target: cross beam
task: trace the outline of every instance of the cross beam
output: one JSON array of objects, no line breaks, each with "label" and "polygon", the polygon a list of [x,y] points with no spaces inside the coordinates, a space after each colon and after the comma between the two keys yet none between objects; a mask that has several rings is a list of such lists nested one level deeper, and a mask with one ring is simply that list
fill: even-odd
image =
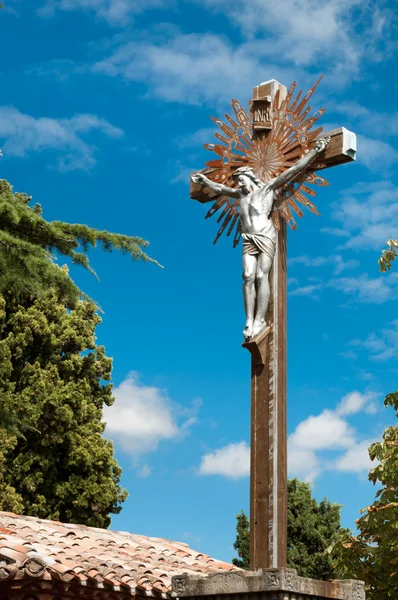
[{"label": "cross beam", "polygon": [[[287,567],[287,445],[286,400],[287,344],[286,332],[287,300],[287,247],[286,222],[281,218],[276,251],[270,276],[271,293],[266,320],[270,325],[255,338],[243,344],[251,354],[251,417],[250,510],[250,570]],[[258,139],[269,134],[272,128],[271,111],[273,101],[278,88],[282,97],[286,97],[286,87],[272,79],[254,88],[250,107],[253,119],[253,137]],[[343,128],[321,133],[320,137],[330,136],[331,140],[321,159],[323,169],[356,160],[356,135]],[[217,194],[204,186],[191,181],[190,197],[202,203],[213,202]],[[210,169],[204,169],[203,173],[209,173]]]}]

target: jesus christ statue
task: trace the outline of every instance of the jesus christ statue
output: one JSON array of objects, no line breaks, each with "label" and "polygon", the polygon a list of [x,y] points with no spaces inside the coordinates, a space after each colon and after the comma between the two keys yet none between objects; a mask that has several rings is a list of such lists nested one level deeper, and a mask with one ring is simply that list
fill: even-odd
[{"label": "jesus christ statue", "polygon": [[324,151],[329,143],[330,138],[318,139],[313,149],[309,152],[294,165],[280,175],[265,182],[256,177],[251,167],[239,167],[232,176],[237,185],[235,189],[212,181],[200,172],[191,176],[194,183],[200,183],[221,194],[240,199],[240,219],[243,242],[243,291],[246,316],[246,323],[243,334],[247,341],[259,335],[267,325],[265,319],[270,296],[269,275],[275,253],[277,236],[271,216],[274,206],[276,191],[292,181],[307,169],[319,154]]}]

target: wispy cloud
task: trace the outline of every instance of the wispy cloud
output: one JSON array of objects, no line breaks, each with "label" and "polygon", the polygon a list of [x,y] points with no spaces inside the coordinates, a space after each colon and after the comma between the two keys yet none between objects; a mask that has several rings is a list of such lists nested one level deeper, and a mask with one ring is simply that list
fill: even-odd
[{"label": "wispy cloud", "polygon": [[152,467],[149,466],[151,465],[145,464],[137,470],[137,476],[141,478],[147,478],[151,476],[152,472]]},{"label": "wispy cloud", "polygon": [[0,139],[4,140],[2,144],[3,153],[5,157],[17,157],[22,158],[32,154],[51,150],[56,152],[56,160],[55,165],[60,171],[83,170],[90,170],[96,163],[96,146],[87,142],[86,138],[97,132],[109,138],[119,138],[123,136],[123,131],[98,116],[90,114],[79,114],[69,119],[61,118],[36,117],[22,113],[18,109],[8,106],[0,106]]},{"label": "wispy cloud", "polygon": [[193,147],[195,148],[206,143],[212,142],[214,140],[215,126],[207,128],[202,128],[188,135],[180,136],[174,140],[177,145],[181,148],[189,148]]},{"label": "wispy cloud", "polygon": [[128,80],[144,82],[147,86],[148,94],[156,96],[166,101],[188,104],[200,104],[209,100],[219,102],[230,101],[231,97],[245,98],[253,86],[259,84],[259,78],[270,76],[289,82],[293,80],[293,71],[282,66],[267,64],[266,69],[262,63],[262,56],[252,44],[233,45],[226,38],[213,34],[184,34],[175,32],[173,36],[153,36],[147,35],[144,39],[119,46],[110,56],[96,63],[93,67],[93,71],[115,77],[121,77]]},{"label": "wispy cloud", "polygon": [[[205,0],[206,5],[211,9],[220,11],[241,28],[243,34],[248,38],[261,39],[264,51],[271,60],[282,57],[296,66],[306,66],[327,62],[337,85],[359,69],[360,64],[364,59],[377,61],[386,54],[393,28],[391,21],[392,11],[386,11],[383,2],[363,3],[359,0],[330,0],[321,4],[316,0],[285,0],[281,3],[276,3],[271,0]],[[370,41],[363,45],[363,38]]]},{"label": "wispy cloud", "polygon": [[356,268],[360,265],[360,261],[353,259],[344,259],[339,253],[324,257],[310,257],[305,255],[289,258],[288,262],[290,267],[297,264],[312,268],[322,267],[326,265],[330,265],[334,266],[334,272],[337,276],[344,271]]},{"label": "wispy cloud", "polygon": [[83,68],[77,65],[74,61],[67,59],[54,59],[40,65],[27,69],[26,73],[41,77],[46,77],[57,80],[59,82],[63,82],[68,81],[73,74],[83,72]]},{"label": "wispy cloud", "polygon": [[[105,434],[109,436],[129,454],[134,457],[155,451],[161,441],[182,439],[196,421],[196,417],[201,404],[200,400],[195,400],[190,408],[183,408],[172,401],[169,397],[166,390],[151,386],[146,386],[141,383],[136,373],[132,373],[121,384],[114,389],[115,402],[112,406],[104,408],[104,418],[106,425]],[[143,467],[142,476],[148,476],[148,470]]]},{"label": "wispy cloud", "polygon": [[362,164],[372,171],[384,173],[387,171],[398,162],[398,152],[392,145],[385,141],[361,135],[357,135],[358,145],[358,162]]},{"label": "wispy cloud", "polygon": [[319,300],[321,291],[324,287],[324,283],[311,283],[301,286],[300,284],[296,287],[289,291],[289,296],[306,296],[310,297],[315,300]]},{"label": "wispy cloud", "polygon": [[347,240],[343,244],[342,249],[372,249],[379,250],[392,235],[398,224],[398,188],[390,181],[384,180],[377,182],[362,182],[357,184],[343,193],[339,201],[333,205],[332,218],[340,224],[336,231],[332,228],[324,231],[340,237],[346,236]]},{"label": "wispy cloud", "polygon": [[134,16],[152,8],[160,7],[165,8],[165,0],[46,0],[38,9],[38,14],[43,17],[49,17],[54,15],[56,11],[81,11],[94,14],[98,17],[107,20],[111,25],[122,26],[131,21]]},{"label": "wispy cloud", "polygon": [[398,135],[398,112],[392,112],[386,113],[376,110],[372,106],[372,110],[368,107],[362,105],[355,101],[342,101],[337,103],[330,102],[330,110],[336,113],[342,114],[347,116],[351,123],[356,123],[360,126],[365,126],[367,131],[372,132],[373,136],[387,136],[389,137]]},{"label": "wispy cloud", "polygon": [[326,286],[330,287],[345,294],[349,297],[349,302],[367,303],[374,304],[382,304],[397,297],[398,289],[398,274],[392,273],[386,276],[381,275],[375,278],[369,278],[367,274],[362,274],[355,277],[347,277],[333,278]]},{"label": "wispy cloud", "polygon": [[365,340],[354,339],[350,343],[351,346],[356,348],[357,352],[365,349],[369,354],[370,359],[376,361],[386,361],[398,358],[398,319],[394,319],[388,326],[383,328],[379,331],[370,333]]}]

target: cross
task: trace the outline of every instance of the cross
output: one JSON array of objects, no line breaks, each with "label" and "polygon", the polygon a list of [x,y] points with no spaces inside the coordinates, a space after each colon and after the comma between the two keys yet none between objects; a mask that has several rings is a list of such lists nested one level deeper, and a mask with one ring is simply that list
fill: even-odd
[{"label": "cross", "polygon": [[[277,198],[272,216],[277,230],[276,246],[269,278],[271,290],[266,318],[267,326],[257,335],[246,340],[242,345],[251,353],[250,532],[250,569],[286,567],[287,561],[287,487],[286,360],[287,339],[286,334],[287,290],[286,274],[287,252],[287,222],[292,229],[297,228],[293,214],[303,215],[298,203],[316,213],[316,206],[306,197],[316,195],[309,184],[328,185],[325,179],[314,172],[355,160],[356,152],[356,135],[342,127],[322,134],[322,128],[312,129],[318,118],[324,113],[324,108],[307,118],[311,108],[307,104],[320,80],[303,97],[300,91],[295,97],[295,83],[288,89],[274,79],[254,87],[249,116],[236,100],[232,102],[236,120],[225,114],[226,122],[212,118],[222,132],[214,134],[222,144],[205,144],[206,148],[216,153],[220,158],[206,163],[207,168],[200,172],[221,185],[232,181],[231,176],[238,167],[250,166],[259,179],[274,177],[292,167],[296,161],[310,152],[319,138],[330,138],[329,144],[305,173],[283,189]],[[221,225],[214,244],[224,231],[229,236],[235,229],[234,246],[239,242],[241,231],[239,224],[239,203],[205,186],[195,176],[191,180],[190,197],[202,203],[214,202],[206,217],[221,211],[218,221]]]}]

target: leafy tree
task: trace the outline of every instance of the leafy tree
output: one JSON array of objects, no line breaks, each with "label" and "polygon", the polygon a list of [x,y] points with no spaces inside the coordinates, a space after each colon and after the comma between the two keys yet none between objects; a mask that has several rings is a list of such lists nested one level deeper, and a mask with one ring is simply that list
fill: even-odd
[{"label": "leafy tree", "polygon": [[[382,441],[371,445],[369,449],[370,459],[378,461],[377,465],[370,471],[369,478],[374,484],[380,486],[376,493],[374,503],[361,511],[363,515],[356,522],[359,533],[354,536],[348,533],[343,536],[341,541],[335,545],[333,551],[339,565],[345,576],[361,579],[366,583],[368,600],[396,600],[398,593],[398,426],[390,426],[385,429]],[[392,407],[398,417],[398,391],[387,395],[385,402],[386,407]]]},{"label": "leafy tree", "polygon": [[105,425],[102,421],[103,406],[113,404],[112,387],[110,383],[112,360],[105,355],[104,348],[95,344],[95,328],[101,321],[94,304],[84,300],[77,300],[74,309],[68,310],[57,295],[50,291],[46,296],[21,303],[0,297],[0,410],[7,411],[22,425],[21,433],[0,426],[0,509],[20,512],[39,517],[106,528],[110,522],[110,514],[118,513],[127,495],[120,485],[121,470],[113,456],[113,444],[102,437]]},{"label": "leafy tree", "polygon": [[396,248],[398,248],[398,239],[392,239],[387,242],[387,249],[382,249],[382,254],[379,260],[380,271],[385,272],[392,268],[392,263],[395,259],[397,255],[397,251]]},{"label": "leafy tree", "polygon": [[105,251],[117,250],[130,255],[131,259],[155,262],[142,250],[149,244],[144,239],[97,230],[81,224],[71,224],[59,221],[48,222],[43,218],[41,205],[29,206],[31,197],[21,193],[14,193],[10,184],[4,180],[0,180],[0,294],[8,294],[23,299],[29,296],[40,297],[50,288],[56,289],[58,295],[70,308],[75,305],[79,297],[84,296],[69,276],[67,267],[59,268],[55,261],[56,255],[69,258],[73,264],[79,264],[95,274],[89,264],[87,253],[89,247],[95,247],[99,242]]},{"label": "leafy tree", "polygon": [[[332,559],[327,551],[328,547],[342,535],[344,531],[340,525],[340,506],[325,499],[319,503],[312,497],[310,485],[296,479],[290,479],[288,483],[288,567],[297,569],[299,575],[324,580],[339,577],[339,572],[333,568]],[[237,537],[233,547],[238,551],[239,559],[233,559],[233,563],[245,569],[249,569],[249,522],[243,510],[237,517]]]}]

